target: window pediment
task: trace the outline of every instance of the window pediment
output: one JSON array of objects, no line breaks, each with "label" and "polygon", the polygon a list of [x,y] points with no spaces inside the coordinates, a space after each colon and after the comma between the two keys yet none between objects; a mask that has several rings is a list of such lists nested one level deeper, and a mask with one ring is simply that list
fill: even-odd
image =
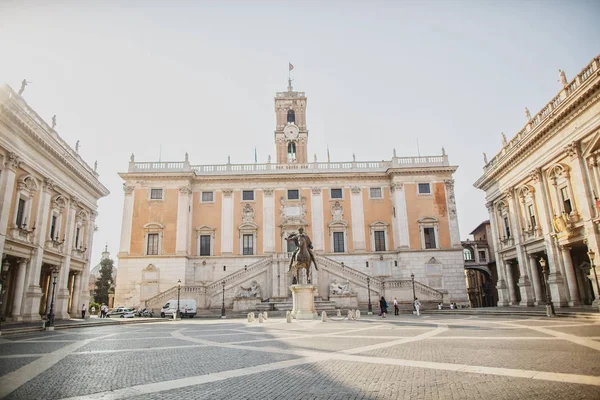
[{"label": "window pediment", "polygon": [[423,225],[428,224],[432,225],[434,224],[438,224],[438,219],[433,217],[425,217],[418,219],[418,223]]},{"label": "window pediment", "polygon": [[258,230],[258,225],[252,222],[244,222],[237,228],[240,230],[254,230],[252,231]]},{"label": "window pediment", "polygon": [[23,190],[29,192],[30,194],[39,190],[39,186],[35,178],[30,174],[23,174],[18,180],[18,181],[17,185],[19,190]]},{"label": "window pediment", "polygon": [[161,224],[157,222],[152,222],[144,225],[144,229],[160,229],[160,230],[164,229],[164,225]]},{"label": "window pediment", "polygon": [[369,226],[374,229],[379,228],[385,229],[386,228],[390,225],[389,224],[381,221],[378,221],[371,223]]}]

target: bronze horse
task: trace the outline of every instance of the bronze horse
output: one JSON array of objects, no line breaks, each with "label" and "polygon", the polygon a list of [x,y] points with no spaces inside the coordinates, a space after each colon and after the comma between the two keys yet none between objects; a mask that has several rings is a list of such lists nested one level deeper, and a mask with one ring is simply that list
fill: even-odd
[{"label": "bronze horse", "polygon": [[307,283],[312,283],[311,267],[311,263],[314,262],[316,271],[318,271],[316,263],[309,249],[309,240],[307,236],[300,234],[302,235],[293,234],[285,240],[293,240],[299,248],[291,263],[288,272],[295,272],[296,282],[300,283],[300,269],[306,269]]}]

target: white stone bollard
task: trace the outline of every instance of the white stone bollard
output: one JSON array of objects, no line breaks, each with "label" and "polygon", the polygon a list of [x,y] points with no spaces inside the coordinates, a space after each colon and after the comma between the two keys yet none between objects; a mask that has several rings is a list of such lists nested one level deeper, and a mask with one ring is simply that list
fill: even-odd
[{"label": "white stone bollard", "polygon": [[253,322],[254,318],[253,319],[253,314],[251,311],[249,314],[248,312],[247,318],[249,323]]},{"label": "white stone bollard", "polygon": [[262,313],[259,313],[258,323],[259,321],[259,323],[263,323],[264,321]]},{"label": "white stone bollard", "polygon": [[360,310],[357,309],[355,312],[355,318],[357,321],[360,317]]},{"label": "white stone bollard", "polygon": [[292,322],[292,318],[291,313],[292,312],[288,311],[286,313],[286,321],[287,323],[291,323]]},{"label": "white stone bollard", "polygon": [[327,315],[325,311],[322,311],[321,316],[321,321],[323,322],[327,322]]},{"label": "white stone bollard", "polygon": [[264,312],[263,313],[263,317],[265,321],[268,319],[268,315],[266,311]]},{"label": "white stone bollard", "polygon": [[349,321],[353,319],[353,315],[352,310],[348,310],[347,317],[347,318]]},{"label": "white stone bollard", "polygon": [[341,310],[339,309],[337,309],[337,315],[336,313],[337,317],[341,317]]}]

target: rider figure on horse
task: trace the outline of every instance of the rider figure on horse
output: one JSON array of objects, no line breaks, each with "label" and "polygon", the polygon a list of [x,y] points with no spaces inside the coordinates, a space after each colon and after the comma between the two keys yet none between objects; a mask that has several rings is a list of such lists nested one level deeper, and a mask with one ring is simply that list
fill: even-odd
[{"label": "rider figure on horse", "polygon": [[289,269],[291,270],[293,264],[300,249],[299,243],[298,241],[298,237],[302,236],[307,243],[307,247],[312,263],[314,263],[316,269],[318,270],[317,266],[312,249],[313,249],[312,243],[309,236],[304,233],[304,228],[300,227],[298,230],[298,234],[292,234],[285,240],[293,240],[296,245],[296,248],[293,253],[291,258],[290,263]]}]

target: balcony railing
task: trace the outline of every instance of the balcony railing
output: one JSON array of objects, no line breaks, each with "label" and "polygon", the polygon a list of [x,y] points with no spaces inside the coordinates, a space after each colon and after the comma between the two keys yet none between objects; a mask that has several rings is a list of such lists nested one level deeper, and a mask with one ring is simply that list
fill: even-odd
[{"label": "balcony railing", "polygon": [[228,175],[251,174],[270,174],[330,172],[384,172],[391,168],[449,167],[448,155],[439,156],[407,157],[393,157],[391,161],[359,161],[337,162],[317,162],[302,164],[295,163],[285,164],[264,163],[234,164],[192,165],[185,161],[145,162],[137,162],[133,161],[129,163],[129,172],[193,172],[197,175]]}]

